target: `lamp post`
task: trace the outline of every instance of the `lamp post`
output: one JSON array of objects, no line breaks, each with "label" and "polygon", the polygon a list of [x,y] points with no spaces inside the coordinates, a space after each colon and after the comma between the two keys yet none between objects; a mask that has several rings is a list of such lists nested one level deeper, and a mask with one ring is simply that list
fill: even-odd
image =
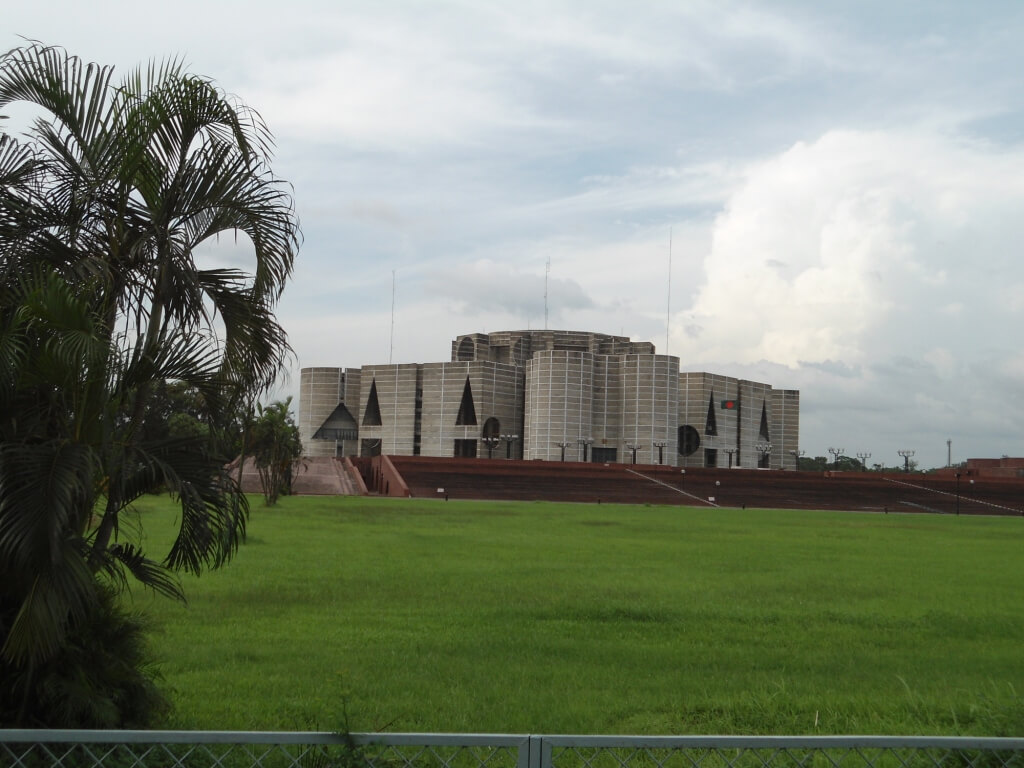
[{"label": "lamp post", "polygon": [[594,440],[591,438],[578,438],[577,443],[581,446],[582,454],[582,461],[587,463],[588,459],[588,448],[593,444]]},{"label": "lamp post", "polygon": [[915,450],[903,449],[897,451],[898,455],[904,458],[905,466],[904,472],[909,474],[909,459],[915,455]]},{"label": "lamp post", "polygon": [[856,455],[861,461],[862,465],[862,471],[866,471],[866,459],[870,458],[872,454],[868,452],[857,452]]},{"label": "lamp post", "polygon": [[732,469],[733,465],[733,455],[739,450],[735,448],[727,448],[723,450],[728,455],[728,468]]},{"label": "lamp post", "polygon": [[956,514],[958,517],[960,510],[960,481],[961,475],[960,471],[955,473],[956,483]]},{"label": "lamp post", "polygon": [[563,441],[555,443],[560,447],[561,451],[561,462],[565,462],[565,449],[571,444],[568,442]]},{"label": "lamp post", "polygon": [[766,468],[768,467],[768,457],[771,453],[773,447],[771,443],[764,442],[755,443],[755,449],[760,453],[761,457],[759,463],[759,467]]},{"label": "lamp post", "polygon": [[799,462],[800,458],[806,454],[806,451],[802,449],[796,449],[789,451],[794,457],[795,466],[794,467],[795,470],[799,470]]},{"label": "lamp post", "polygon": [[516,434],[505,434],[500,436],[502,440],[506,442],[506,459],[512,459],[512,445],[520,437]]},{"label": "lamp post", "polygon": [[658,449],[658,464],[661,465],[663,464],[663,451],[667,444],[667,442],[663,441],[657,441],[652,444]]},{"label": "lamp post", "polygon": [[828,448],[828,452],[832,453],[834,457],[834,466],[835,470],[838,470],[838,460],[839,456],[843,454],[844,448]]},{"label": "lamp post", "polygon": [[632,464],[636,465],[636,456],[639,445],[634,443],[626,442],[625,446],[627,450],[631,451],[632,455]]},{"label": "lamp post", "polygon": [[500,438],[496,436],[485,436],[481,438],[488,451],[488,459],[492,459],[493,450],[499,442]]}]

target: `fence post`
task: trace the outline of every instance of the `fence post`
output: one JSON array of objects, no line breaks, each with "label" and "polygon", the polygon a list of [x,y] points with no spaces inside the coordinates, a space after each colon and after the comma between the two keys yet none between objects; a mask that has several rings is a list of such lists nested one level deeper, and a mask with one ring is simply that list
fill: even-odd
[{"label": "fence post", "polygon": [[545,748],[543,736],[535,735],[528,736],[528,758],[529,768],[549,768],[550,758],[550,749],[548,748],[546,757],[542,754]]}]

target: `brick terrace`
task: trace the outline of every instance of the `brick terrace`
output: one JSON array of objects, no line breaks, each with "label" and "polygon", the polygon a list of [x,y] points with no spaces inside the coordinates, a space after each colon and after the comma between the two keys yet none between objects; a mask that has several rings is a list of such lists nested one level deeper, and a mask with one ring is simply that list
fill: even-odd
[{"label": "brick terrace", "polygon": [[[374,464],[388,459],[413,498],[439,498],[439,488],[455,499],[533,500],[767,508],[814,509],[837,509],[873,512],[926,512],[955,514],[957,510],[957,481],[953,476],[892,473],[846,473],[732,469],[680,469],[668,466],[391,456],[354,460],[372,494],[382,492],[374,484]],[[1024,480],[1017,478],[978,478],[973,485],[964,477],[960,478],[959,513],[964,514],[1024,515]],[[402,484],[391,482],[386,493],[390,495],[406,495]]]}]

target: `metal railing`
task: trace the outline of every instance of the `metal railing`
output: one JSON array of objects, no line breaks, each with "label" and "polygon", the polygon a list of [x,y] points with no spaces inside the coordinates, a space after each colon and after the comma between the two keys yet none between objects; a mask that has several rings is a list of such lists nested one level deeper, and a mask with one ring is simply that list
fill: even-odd
[{"label": "metal railing", "polygon": [[449,734],[340,734],[305,732],[106,731],[0,730],[0,767],[5,768],[1024,768],[1024,738],[844,736],[692,736],[672,737]]}]

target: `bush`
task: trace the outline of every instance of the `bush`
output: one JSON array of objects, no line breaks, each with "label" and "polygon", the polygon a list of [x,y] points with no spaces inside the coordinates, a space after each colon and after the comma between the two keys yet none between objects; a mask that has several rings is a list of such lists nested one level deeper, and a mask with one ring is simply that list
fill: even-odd
[{"label": "bush", "polygon": [[105,585],[97,588],[98,596],[83,620],[70,629],[65,645],[57,654],[36,668],[17,667],[7,662],[0,662],[0,727],[91,729],[141,729],[158,725],[170,709],[169,703],[157,686],[159,674],[150,655],[145,635],[148,627],[144,617],[121,607],[115,590]]}]

